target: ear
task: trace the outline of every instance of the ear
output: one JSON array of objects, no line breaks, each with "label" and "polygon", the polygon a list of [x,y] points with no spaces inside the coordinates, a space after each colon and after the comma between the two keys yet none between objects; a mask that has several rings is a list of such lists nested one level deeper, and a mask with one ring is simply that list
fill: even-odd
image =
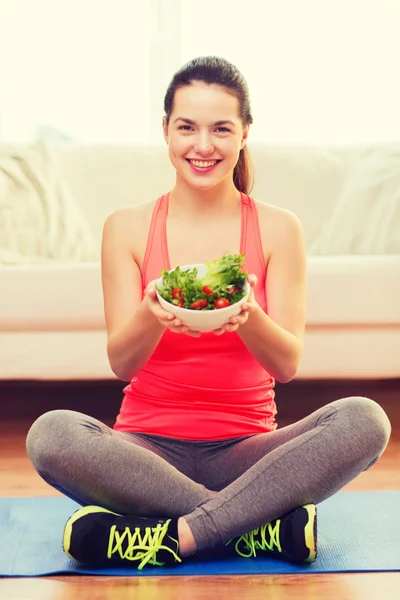
[{"label": "ear", "polygon": [[241,143],[241,149],[243,149],[246,144],[249,132],[249,125],[248,125],[243,129],[243,133]]},{"label": "ear", "polygon": [[166,122],[166,118],[165,115],[162,119],[162,123],[163,131],[164,138],[167,144],[168,144],[168,127]]}]

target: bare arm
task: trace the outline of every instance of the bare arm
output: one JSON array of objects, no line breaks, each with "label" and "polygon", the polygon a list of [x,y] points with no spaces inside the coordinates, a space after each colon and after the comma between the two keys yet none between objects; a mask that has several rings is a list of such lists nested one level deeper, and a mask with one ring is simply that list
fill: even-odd
[{"label": "bare arm", "polygon": [[110,365],[116,376],[123,380],[129,381],[144,365],[152,355],[158,344],[165,329],[150,310],[148,295],[142,301],[142,283],[140,270],[130,251],[129,240],[134,233],[131,224],[133,219],[128,217],[128,209],[121,209],[111,214],[106,221],[103,230],[101,263],[102,267],[102,279],[104,302],[104,309],[107,331],[107,351]]},{"label": "bare arm", "polygon": [[268,306],[268,316],[259,306],[249,314],[248,320],[238,328],[237,333],[253,355],[268,372],[280,382],[288,382],[293,378],[298,370],[303,352],[303,342],[305,326],[306,292],[306,254],[302,227],[297,217],[290,213],[283,213],[276,228],[273,249],[268,263],[266,281],[266,291]]}]

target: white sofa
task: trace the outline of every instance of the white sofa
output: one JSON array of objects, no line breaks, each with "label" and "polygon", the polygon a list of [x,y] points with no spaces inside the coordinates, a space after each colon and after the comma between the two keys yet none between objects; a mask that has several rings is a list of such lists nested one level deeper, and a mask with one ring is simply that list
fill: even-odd
[{"label": "white sofa", "polygon": [[[100,268],[99,261],[91,262],[51,262],[43,264],[0,265],[0,380],[96,380],[114,378],[107,361]],[[368,378],[400,378],[400,254],[374,254],[314,255],[308,254],[308,296],[305,353],[297,379]],[[82,209],[92,229],[99,253],[103,221],[117,207],[155,199],[174,185],[174,172],[168,158],[167,147],[99,146],[68,144],[53,145],[51,150],[70,193]],[[257,199],[285,207],[297,214],[303,223],[308,250],[312,246],[323,226],[332,215],[339,195],[350,169],[362,154],[372,149],[364,147],[341,148],[253,145],[249,143],[255,171],[255,185],[251,194]]]}]

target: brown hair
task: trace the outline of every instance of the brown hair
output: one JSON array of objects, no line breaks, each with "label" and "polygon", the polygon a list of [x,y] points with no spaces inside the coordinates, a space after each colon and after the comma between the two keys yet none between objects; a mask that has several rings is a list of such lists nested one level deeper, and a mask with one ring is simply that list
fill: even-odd
[{"label": "brown hair", "polygon": [[[241,120],[244,127],[253,122],[250,106],[248,86],[245,79],[241,73],[234,65],[223,58],[215,56],[204,56],[193,59],[181,67],[174,75],[168,87],[164,100],[164,108],[167,127],[172,113],[175,92],[180,88],[190,85],[194,81],[199,81],[209,84],[216,84],[232,91],[238,100]],[[253,186],[253,173],[249,151],[246,144],[240,151],[239,158],[233,173],[233,182],[237,189],[245,194],[249,194]]]}]

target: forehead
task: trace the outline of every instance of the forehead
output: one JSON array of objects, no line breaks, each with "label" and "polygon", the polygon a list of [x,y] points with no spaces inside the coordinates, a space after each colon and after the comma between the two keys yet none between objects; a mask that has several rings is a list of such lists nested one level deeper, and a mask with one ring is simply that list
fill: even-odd
[{"label": "forehead", "polygon": [[207,119],[214,120],[226,119],[239,120],[239,104],[237,98],[231,93],[221,86],[214,84],[209,84],[195,81],[190,85],[182,87],[175,92],[173,114],[178,114],[184,117],[196,119],[203,117]]}]

